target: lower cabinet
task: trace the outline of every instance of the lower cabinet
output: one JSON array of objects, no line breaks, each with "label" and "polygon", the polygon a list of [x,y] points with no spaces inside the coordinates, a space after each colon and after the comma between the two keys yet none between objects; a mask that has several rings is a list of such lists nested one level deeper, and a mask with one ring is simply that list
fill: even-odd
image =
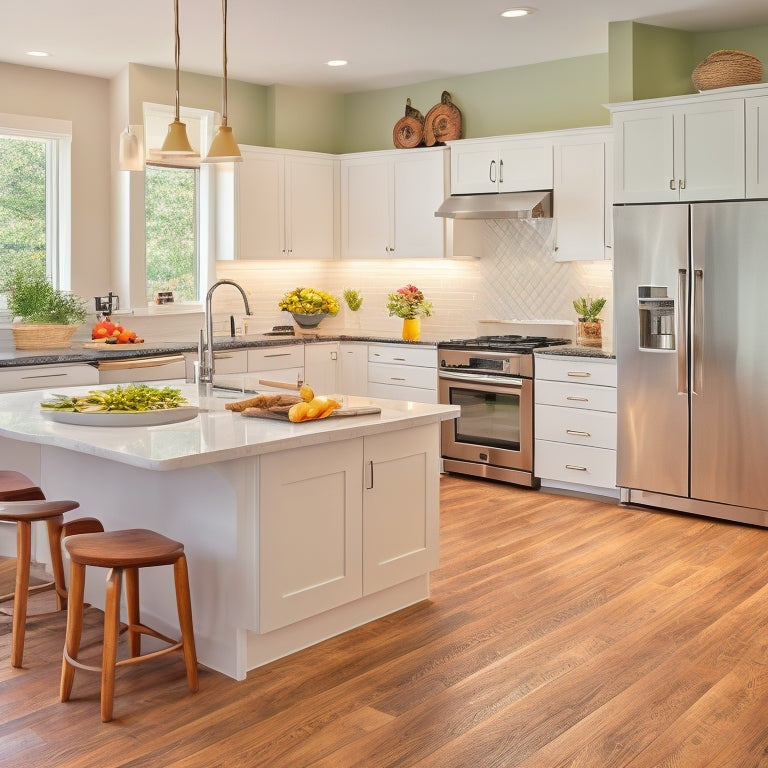
[{"label": "lower cabinet", "polygon": [[305,382],[319,395],[330,395],[339,392],[339,341],[304,344],[304,362]]},{"label": "lower cabinet", "polygon": [[411,347],[404,345],[371,344],[369,348],[368,359],[368,390],[367,394],[371,397],[406,400],[429,403],[437,403],[437,349],[425,346]]},{"label": "lower cabinet", "polygon": [[51,365],[8,367],[0,372],[0,391],[4,392],[84,385],[94,385],[99,383],[99,373],[95,367],[85,363],[79,364]]},{"label": "lower cabinet", "polygon": [[341,394],[357,396],[368,396],[368,345],[364,343],[340,342],[339,390]]},{"label": "lower cabinet", "polygon": [[259,472],[259,632],[265,633],[428,573],[438,566],[439,486],[439,457],[436,426],[429,426],[365,437],[325,446],[312,446],[261,457]]}]

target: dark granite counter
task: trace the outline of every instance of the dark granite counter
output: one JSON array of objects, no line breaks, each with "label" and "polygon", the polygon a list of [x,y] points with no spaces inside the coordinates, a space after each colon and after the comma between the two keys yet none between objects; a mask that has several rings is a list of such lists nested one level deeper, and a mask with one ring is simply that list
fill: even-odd
[{"label": "dark granite counter", "polygon": [[608,348],[579,346],[580,345],[563,345],[561,346],[548,347],[534,352],[536,356],[557,357],[572,357],[602,359],[615,359],[615,354],[612,349]]}]

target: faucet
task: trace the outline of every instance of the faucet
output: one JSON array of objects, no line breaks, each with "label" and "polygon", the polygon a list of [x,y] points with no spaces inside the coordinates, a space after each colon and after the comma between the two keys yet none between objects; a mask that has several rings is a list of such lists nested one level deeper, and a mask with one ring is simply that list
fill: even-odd
[{"label": "faucet", "polygon": [[198,349],[199,365],[199,382],[204,383],[213,383],[214,370],[213,331],[212,304],[212,297],[216,288],[224,284],[233,286],[241,293],[244,303],[246,315],[251,315],[249,304],[245,291],[238,283],[228,279],[222,279],[213,284],[207,292],[205,304],[205,332],[201,329]]}]

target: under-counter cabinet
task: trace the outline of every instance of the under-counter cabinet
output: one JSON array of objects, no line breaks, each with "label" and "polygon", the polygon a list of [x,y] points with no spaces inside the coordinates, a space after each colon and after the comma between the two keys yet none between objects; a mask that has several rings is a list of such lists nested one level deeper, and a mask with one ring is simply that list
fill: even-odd
[{"label": "under-counter cabinet", "polygon": [[768,95],[746,98],[746,105],[746,197],[751,198],[768,198]]},{"label": "under-counter cabinet", "polygon": [[321,342],[304,345],[304,370],[306,383],[319,395],[330,395],[338,392],[339,374],[339,341]]},{"label": "under-counter cabinet", "polygon": [[99,375],[96,367],[85,363],[73,364],[28,366],[16,366],[4,368],[0,373],[0,391],[5,392],[41,389],[86,385],[94,385],[99,383]]},{"label": "under-counter cabinet", "polygon": [[451,175],[450,194],[467,194],[523,191],[551,189],[553,184],[553,148],[551,136],[542,137],[523,137],[461,140],[449,143],[451,155]]},{"label": "under-counter cabinet", "polygon": [[556,221],[556,239],[554,255],[556,261],[612,259],[612,165],[613,155],[612,132],[608,129],[584,129],[570,132],[563,132],[554,139],[554,164],[553,215]]},{"label": "under-counter cabinet", "polygon": [[339,392],[344,395],[367,396],[368,392],[368,345],[364,343],[350,342],[340,342]]},{"label": "under-counter cabinet", "polygon": [[305,152],[289,152],[267,148],[241,147],[243,162],[236,166],[236,214],[237,226],[236,257],[242,259],[330,259],[338,256],[338,217],[339,161],[335,156]]},{"label": "under-counter cabinet", "polygon": [[447,195],[446,172],[447,152],[445,148],[369,152],[343,156],[341,162],[341,254],[345,259],[439,258],[445,255],[444,221],[433,215]]},{"label": "under-counter cabinet", "polygon": [[435,347],[379,344],[370,344],[368,350],[368,396],[372,397],[405,400],[428,403],[438,403],[437,351]]},{"label": "under-counter cabinet", "polygon": [[543,481],[550,480],[555,482],[615,490],[616,478],[616,360],[584,358],[544,358],[537,354],[535,362],[535,430],[534,473]]},{"label": "under-counter cabinet", "polygon": [[437,467],[438,449],[433,427],[409,430],[406,441],[400,431],[335,443],[332,451],[323,445],[295,449],[289,453],[274,453],[261,456],[259,474],[259,627],[261,633],[272,631],[424,574],[438,567],[438,473],[424,470]]},{"label": "under-counter cabinet", "polygon": [[743,97],[708,98],[703,94],[694,98],[677,97],[667,100],[652,100],[611,105],[613,123],[615,130],[615,173],[614,198],[617,203],[669,202],[745,198],[745,105]]}]

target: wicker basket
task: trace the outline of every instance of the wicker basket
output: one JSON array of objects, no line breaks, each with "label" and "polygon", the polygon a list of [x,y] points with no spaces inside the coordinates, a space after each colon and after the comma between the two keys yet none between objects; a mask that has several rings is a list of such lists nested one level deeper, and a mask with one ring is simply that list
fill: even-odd
[{"label": "wicker basket", "polygon": [[692,82],[698,91],[758,83],[762,81],[763,73],[763,67],[761,62],[757,57],[739,50],[724,49],[713,52],[697,65],[692,74]]},{"label": "wicker basket", "polygon": [[11,326],[16,349],[50,349],[67,348],[71,346],[71,340],[79,325],[33,324],[15,323]]}]

